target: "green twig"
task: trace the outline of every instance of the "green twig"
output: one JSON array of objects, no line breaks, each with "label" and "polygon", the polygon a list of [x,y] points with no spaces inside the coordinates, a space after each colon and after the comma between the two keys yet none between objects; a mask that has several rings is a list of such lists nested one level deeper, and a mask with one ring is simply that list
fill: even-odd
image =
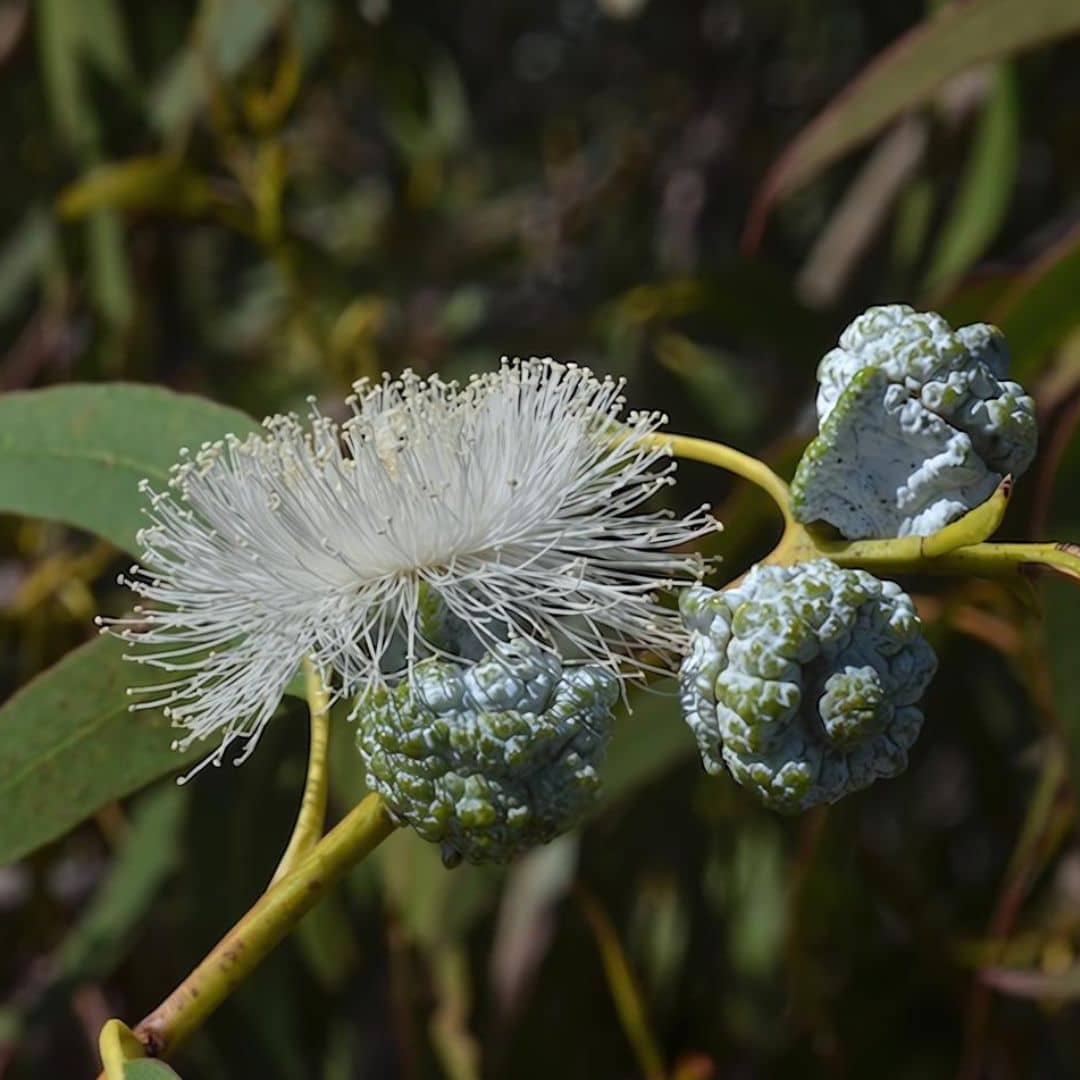
[{"label": "green twig", "polygon": [[324,832],[327,798],[327,753],[329,738],[329,694],[320,674],[310,660],[304,660],[304,670],[306,694],[310,715],[310,740],[308,769],[298,817],[288,844],[271,880],[272,885],[296,867],[305,855],[313,849]]},{"label": "green twig", "polygon": [[658,433],[642,440],[647,444],[668,446],[676,457],[697,461],[727,470],[753,483],[767,493],[776,505],[787,523],[793,523],[788,484],[764,462],[729,446],[707,440],[666,433]]},{"label": "green twig", "polygon": [[965,574],[993,578],[1015,576],[1025,567],[1044,567],[1080,581],[1080,545],[1048,542],[1022,543],[987,543],[1002,521],[1012,489],[1012,478],[1006,476],[990,498],[953,523],[929,536],[847,541],[828,538],[818,529],[794,521],[788,485],[762,461],[725,445],[678,435],[657,434],[649,438],[667,444],[676,456],[715,465],[751,481],[768,493],[785,517],[785,531],[777,546],[764,561],[771,564],[786,565],[826,557],[841,566],[856,567],[883,573]]},{"label": "green twig", "polygon": [[378,795],[370,794],[360,803],[304,857],[297,867],[266,891],[256,903],[170,995],[135,1028],[135,1034],[151,1057],[166,1057],[206,1021],[215,1010],[258,965],[327,891],[331,884],[390,835],[395,827]]}]

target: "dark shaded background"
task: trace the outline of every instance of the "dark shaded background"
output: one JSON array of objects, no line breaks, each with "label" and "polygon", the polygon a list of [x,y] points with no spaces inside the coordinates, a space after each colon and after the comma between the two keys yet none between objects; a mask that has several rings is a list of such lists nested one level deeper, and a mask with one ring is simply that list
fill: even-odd
[{"label": "dark shaded background", "polygon": [[[549,354],[627,376],[630,404],[669,412],[673,429],[731,442],[789,470],[811,428],[815,364],[851,317],[871,303],[906,300],[967,320],[992,318],[1003,297],[1073,234],[1080,190],[1080,48],[1074,39],[966,75],[778,205],[756,254],[739,255],[752,195],[789,141],[873,58],[927,15],[923,3],[609,0],[446,4],[261,0],[145,4],[115,0],[0,2],[0,386],[6,390],[81,380],[137,379],[198,392],[257,414],[299,407],[314,392],[332,412],[354,378],[407,367],[460,375],[509,355]],[[672,1077],[940,1076],[1063,1077],[1080,1074],[1075,951],[1080,943],[1080,864],[1072,778],[1077,717],[1075,597],[1062,584],[1022,598],[988,583],[910,581],[942,660],[910,772],[825,812],[787,821],[758,808],[733,784],[703,775],[669,698],[647,698],[616,736],[610,799],[585,829],[504,872],[443,871],[420,841],[400,835],[321,906],[176,1061],[183,1077],[627,1077],[641,1075],[575,881],[611,921],[640,982],[651,1031]],[[0,875],[0,1078],[92,1076],[97,1028],[111,1014],[133,1022],[169,990],[258,894],[281,852],[302,783],[305,723],[293,702],[243,770],[209,770],[187,789],[164,782]],[[0,523],[1,677],[9,692],[91,634],[91,615],[126,603],[111,584],[116,553],[60,527],[6,518]],[[1054,341],[1030,356],[1013,340],[1042,417],[1044,452],[1009,513],[1009,535],[1080,536],[1080,455],[1069,441],[1080,410],[1080,270],[1056,299]],[[685,466],[680,499],[712,502],[728,528],[718,546],[732,577],[769,548],[778,531],[767,504],[710,470]],[[986,237],[943,273],[941,251],[992,107],[1000,138],[968,226]],[[1001,965],[1065,976],[1029,1000],[979,989],[978,968]],[[337,724],[333,798],[339,810],[359,796],[349,729]],[[102,182],[101,165],[127,161],[128,171]],[[1050,604],[1049,633],[1031,608]]]}]

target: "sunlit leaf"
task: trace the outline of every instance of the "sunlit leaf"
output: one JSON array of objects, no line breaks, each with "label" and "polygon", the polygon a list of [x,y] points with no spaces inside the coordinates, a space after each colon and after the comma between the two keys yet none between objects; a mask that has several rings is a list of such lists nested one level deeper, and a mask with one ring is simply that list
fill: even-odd
[{"label": "sunlit leaf", "polygon": [[1021,380],[1037,371],[1049,351],[1061,342],[1073,328],[1080,324],[1080,307],[1076,302],[1080,292],[1080,229],[1075,229],[1021,275],[1003,296],[993,310],[992,319],[1005,333],[1014,357],[1013,375]]},{"label": "sunlit leaf", "polygon": [[965,273],[985,252],[1004,221],[1016,179],[1020,156],[1020,123],[1018,93],[1015,78],[1009,66],[1002,66],[995,75],[993,85],[980,115],[970,153],[957,195],[942,228],[924,283],[926,292],[937,295]]},{"label": "sunlit leaf", "polygon": [[956,0],[931,15],[881,53],[789,146],[767,174],[758,191],[747,222],[744,242],[749,250],[756,247],[773,203],[805,184],[835,160],[868,139],[903,112],[926,101],[947,79],[977,64],[1006,57],[1045,42],[1080,30],[1080,5],[1073,0]]}]

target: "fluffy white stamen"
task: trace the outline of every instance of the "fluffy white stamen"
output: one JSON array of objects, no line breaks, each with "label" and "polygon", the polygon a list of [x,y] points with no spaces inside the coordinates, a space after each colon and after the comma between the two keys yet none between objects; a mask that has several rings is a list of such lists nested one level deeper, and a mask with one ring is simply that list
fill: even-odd
[{"label": "fluffy white stamen", "polygon": [[148,491],[150,525],[141,532],[142,564],[120,579],[146,601],[130,619],[103,620],[137,648],[130,658],[176,673],[171,681],[150,686],[139,707],[161,707],[185,733],[178,747],[220,732],[222,741],[210,759],[219,765],[230,742],[248,740],[237,760],[246,759],[305,655],[342,694],[363,696],[374,686],[407,677],[417,655],[440,647],[421,639],[416,624],[422,583],[484,645],[509,635],[524,637],[630,677],[678,655],[685,638],[676,616],[656,600],[655,591],[700,576],[700,558],[669,551],[719,527],[703,508],[682,520],[641,506],[672,479],[667,451],[647,438],[665,419],[657,413],[623,413],[622,384],[574,366],[534,359],[504,362],[499,371],[475,377],[464,386],[407,372],[399,380],[356,384],[351,418],[340,426],[312,408],[307,426],[291,415],[267,418],[264,433],[205,445],[175,466],[167,493]]}]

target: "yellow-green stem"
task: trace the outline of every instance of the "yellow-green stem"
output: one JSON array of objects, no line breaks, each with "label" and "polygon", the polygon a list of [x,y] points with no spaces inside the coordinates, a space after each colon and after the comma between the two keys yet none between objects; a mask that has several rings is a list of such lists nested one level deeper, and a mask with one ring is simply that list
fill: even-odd
[{"label": "yellow-green stem", "polygon": [[855,544],[843,546],[836,550],[823,548],[820,553],[843,566],[856,566],[873,571],[910,572],[934,574],[965,574],[991,578],[1012,576],[1026,566],[1040,566],[1049,568],[1080,581],[1080,551],[1073,545],[1053,543],[981,543],[955,549],[940,557],[930,558],[908,548],[890,551],[884,545],[901,542],[883,541],[879,550]]},{"label": "yellow-green stem", "polygon": [[644,440],[647,444],[668,446],[675,456],[708,464],[727,470],[753,483],[766,492],[777,506],[786,522],[791,522],[790,493],[787,483],[763,461],[728,446],[697,438],[667,433],[655,433]]},{"label": "yellow-green stem", "polygon": [[306,694],[310,715],[310,740],[308,769],[297,820],[285,851],[272,878],[273,884],[289,873],[316,844],[324,832],[328,785],[327,754],[329,738],[329,694],[319,672],[309,660],[304,660],[304,671]]},{"label": "yellow-green stem", "polygon": [[383,841],[395,828],[379,796],[370,794],[315,846],[293,871],[271,886],[207,956],[159,1006],[139,1023],[134,1032],[151,1057],[168,1056],[209,1018],[218,1007],[319,900],[334,881]]}]

